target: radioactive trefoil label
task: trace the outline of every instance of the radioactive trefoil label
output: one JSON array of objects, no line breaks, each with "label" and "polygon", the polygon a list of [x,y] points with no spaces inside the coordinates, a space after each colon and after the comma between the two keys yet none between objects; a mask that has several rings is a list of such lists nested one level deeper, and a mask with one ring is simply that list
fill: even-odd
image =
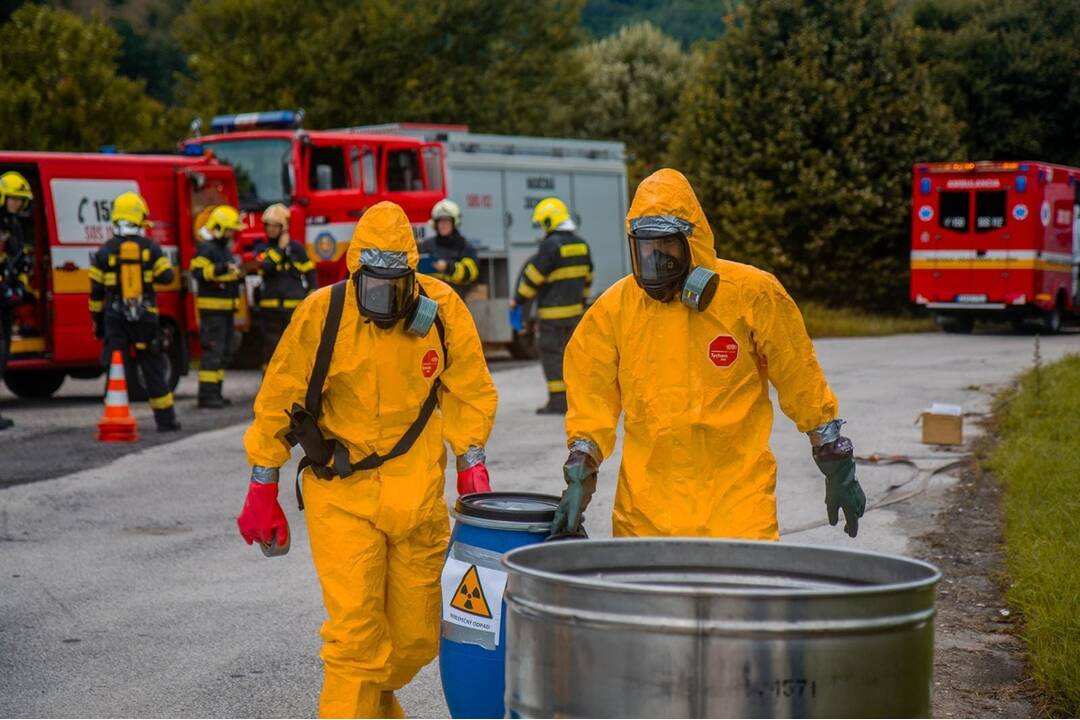
[{"label": "radioactive trefoil label", "polygon": [[446,559],[441,580],[443,605],[442,610],[442,623],[457,626],[470,632],[461,634],[462,639],[472,636],[483,636],[483,645],[494,648],[498,645],[502,619],[503,596],[507,579],[507,573],[456,559],[451,555]]}]

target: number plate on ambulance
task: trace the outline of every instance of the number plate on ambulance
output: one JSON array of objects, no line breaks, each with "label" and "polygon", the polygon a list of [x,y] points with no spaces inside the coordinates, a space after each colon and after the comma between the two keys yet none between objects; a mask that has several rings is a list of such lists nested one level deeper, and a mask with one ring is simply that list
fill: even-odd
[{"label": "number plate on ambulance", "polygon": [[987,301],[987,295],[983,294],[958,294],[956,297],[956,302],[963,303],[983,303]]}]

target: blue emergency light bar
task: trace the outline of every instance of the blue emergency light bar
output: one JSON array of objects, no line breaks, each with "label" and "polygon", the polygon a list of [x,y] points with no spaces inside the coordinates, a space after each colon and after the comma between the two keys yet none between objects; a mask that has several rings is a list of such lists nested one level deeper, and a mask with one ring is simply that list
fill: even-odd
[{"label": "blue emergency light bar", "polygon": [[294,129],[300,127],[304,114],[303,110],[278,110],[272,111],[223,115],[215,116],[211,122],[211,131],[215,133],[224,133],[247,130],[284,129]]}]

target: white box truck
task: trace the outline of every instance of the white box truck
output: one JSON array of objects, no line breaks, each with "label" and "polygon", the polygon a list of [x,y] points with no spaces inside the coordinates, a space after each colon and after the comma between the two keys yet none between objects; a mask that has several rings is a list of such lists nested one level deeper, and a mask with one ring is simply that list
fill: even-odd
[{"label": "white box truck", "polygon": [[508,321],[508,298],[512,295],[525,262],[538,248],[542,233],[530,222],[534,206],[543,198],[554,195],[567,203],[583,238],[589,243],[594,265],[593,298],[631,271],[625,231],[628,196],[624,143],[614,142],[479,134],[469,133],[467,126],[399,123],[351,128],[357,132],[405,135],[443,144],[445,153],[448,197],[460,205],[463,215],[461,233],[478,248],[481,270],[479,289],[467,299],[484,344],[506,346],[515,357],[534,357],[531,332],[516,337]]}]

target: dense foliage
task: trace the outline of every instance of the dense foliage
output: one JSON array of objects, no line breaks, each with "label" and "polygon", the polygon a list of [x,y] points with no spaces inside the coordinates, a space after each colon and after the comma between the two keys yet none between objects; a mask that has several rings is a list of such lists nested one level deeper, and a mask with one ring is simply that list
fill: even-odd
[{"label": "dense foliage", "polygon": [[120,40],[116,33],[100,21],[86,23],[71,13],[29,3],[16,10],[0,28],[0,112],[0,147],[8,149],[72,150],[96,150],[103,145],[116,144],[131,148],[168,147],[175,145],[175,128],[170,128],[164,106],[146,96],[144,83],[117,74]]},{"label": "dense foliage", "polygon": [[915,30],[898,18],[887,0],[761,0],[746,6],[725,38],[710,47],[702,69],[687,86],[669,155],[670,164],[687,172],[714,226],[720,255],[751,262],[775,272],[794,293],[835,304],[874,307],[903,306],[907,280],[910,167],[918,160],[946,160],[960,154],[959,127],[919,60],[919,45]]},{"label": "dense foliage", "polygon": [[624,140],[632,183],[666,161],[688,172],[718,233],[720,254],[765,266],[805,299],[877,309],[906,307],[908,185],[913,161],[941,159],[1033,159],[1080,165],[1080,97],[1071,80],[1080,72],[1080,5],[1052,0],[730,0],[416,0],[313,0],[305,4],[276,0],[67,0],[50,4],[0,0],[0,148],[94,150],[107,143],[129,149],[172,147],[194,116],[303,106],[309,128],[398,121],[466,123],[475,131]]}]

